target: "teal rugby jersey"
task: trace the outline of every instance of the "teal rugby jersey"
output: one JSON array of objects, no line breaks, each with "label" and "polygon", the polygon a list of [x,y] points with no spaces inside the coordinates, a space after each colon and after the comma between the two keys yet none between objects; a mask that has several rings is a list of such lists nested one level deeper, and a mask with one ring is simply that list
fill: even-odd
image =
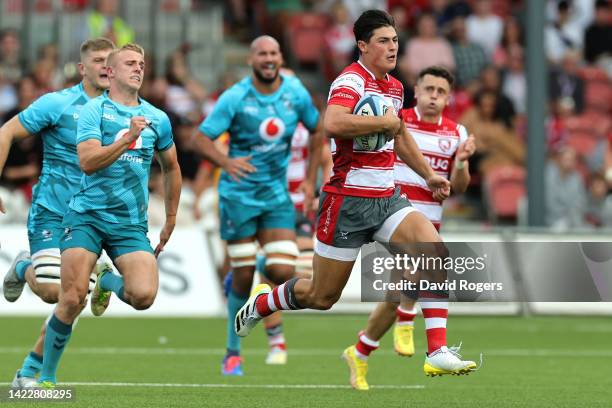
[{"label": "teal rugby jersey", "polygon": [[308,92],[298,78],[282,75],[282,83],[277,91],[268,95],[260,94],[255,88],[250,77],[245,78],[224,92],[211,113],[200,126],[199,131],[214,140],[227,130],[230,134],[229,156],[233,158],[251,156],[250,163],[258,170],[241,178],[239,184],[223,171],[219,183],[219,194],[222,198],[238,201],[246,205],[265,208],[288,199],[288,193],[286,176],[291,150],[291,140],[297,124],[301,122],[311,131],[315,129],[320,115],[312,102]]},{"label": "teal rugby jersey", "polygon": [[93,99],[83,107],[80,114],[77,133],[77,144],[92,139],[100,140],[103,146],[112,144],[128,132],[132,116],[143,116],[152,123],[143,130],[139,138],[113,164],[90,175],[83,175],[80,189],[71,200],[70,208],[79,213],[90,213],[112,223],[146,224],[148,203],[148,180],[150,167],[155,151],[163,151],[173,146],[173,139],[171,125],[167,115],[143,99],[139,99],[140,105],[132,107],[125,106],[111,100],[106,92],[100,97]]},{"label": "teal rugby jersey", "polygon": [[43,207],[54,213],[63,216],[67,211],[70,200],[74,193],[78,191],[82,175],[76,149],[76,133],[80,110],[90,99],[83,89],[83,85],[80,83],[72,87],[43,95],[35,101],[17,116],[25,129],[31,134],[35,134],[41,137],[43,142],[43,163],[40,177],[38,182],[33,189],[32,204]]}]

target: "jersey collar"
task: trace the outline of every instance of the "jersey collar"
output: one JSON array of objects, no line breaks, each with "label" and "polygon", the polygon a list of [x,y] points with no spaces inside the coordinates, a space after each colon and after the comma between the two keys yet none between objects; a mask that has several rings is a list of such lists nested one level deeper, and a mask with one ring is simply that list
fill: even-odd
[{"label": "jersey collar", "polygon": [[[361,61],[362,60],[357,60],[357,63],[373,78],[371,79],[377,80],[375,76]],[[387,72],[385,75],[385,80],[389,81],[389,75]]]},{"label": "jersey collar", "polygon": [[[417,106],[415,106],[414,109],[414,111],[418,121],[421,122],[421,116],[418,110]],[[441,126],[442,120],[442,116],[441,114],[437,123],[437,126]],[[431,124],[430,122],[429,124]]]}]

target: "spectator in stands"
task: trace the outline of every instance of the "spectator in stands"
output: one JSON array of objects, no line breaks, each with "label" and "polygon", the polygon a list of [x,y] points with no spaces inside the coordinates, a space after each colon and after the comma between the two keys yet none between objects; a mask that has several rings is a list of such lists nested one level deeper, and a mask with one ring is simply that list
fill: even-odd
[{"label": "spectator in stands", "polygon": [[56,44],[51,43],[47,43],[38,48],[37,59],[39,61],[46,61],[53,66],[52,71],[53,73],[51,81],[51,85],[53,89],[61,89],[64,82],[64,75],[59,63],[59,52]]},{"label": "spectator in stands", "polygon": [[325,43],[328,56],[327,60],[331,71],[329,77],[334,78],[348,65],[350,64],[355,46],[355,38],[353,32],[353,23],[350,19],[348,10],[342,1],[338,0],[334,5],[331,12],[332,19],[332,23],[325,33]]},{"label": "spectator in stands", "polygon": [[557,19],[548,25],[545,30],[545,46],[547,58],[554,64],[559,63],[563,56],[571,49],[580,49],[582,38],[582,32],[578,30],[576,25],[570,23],[570,3],[566,0],[562,0],[558,2],[557,10],[558,12]]},{"label": "spectator in stands", "polygon": [[451,24],[451,39],[453,53],[456,66],[456,75],[458,86],[463,87],[478,77],[480,73],[488,64],[486,54],[480,45],[468,41],[464,18],[460,16],[454,18]]},{"label": "spectator in stands", "polygon": [[581,175],[577,169],[577,154],[572,148],[567,146],[562,148],[556,156],[547,163],[545,174],[546,206],[546,221],[547,225],[556,229],[563,230],[570,228],[579,228],[584,226],[583,220],[586,207],[586,192],[583,180]]},{"label": "spectator in stands", "polygon": [[[600,59],[609,61],[606,63],[601,61],[608,66],[612,65],[612,19],[609,0],[597,0],[595,7],[595,17],[593,22],[586,30],[584,38],[584,54],[585,60],[591,64],[596,63]],[[608,73],[612,73],[612,69],[608,69]]]},{"label": "spectator in stands", "polygon": [[484,175],[492,168],[503,165],[523,165],[525,150],[522,142],[513,131],[507,128],[502,121],[494,117],[497,103],[497,93],[493,91],[482,91],[475,97],[475,106],[469,109],[462,117],[460,121],[472,134],[476,135],[477,153],[470,162],[470,169],[474,163],[474,168]]},{"label": "spectator in stands", "polygon": [[425,13],[419,17],[417,28],[417,36],[410,40],[407,45],[404,57],[400,63],[402,64],[402,71],[409,75],[410,79],[415,78],[422,69],[434,65],[439,65],[454,71],[455,67],[455,62],[451,46],[446,39],[438,35],[436,22],[432,15]]},{"label": "spectator in stands", "polygon": [[188,50],[183,47],[169,56],[166,63],[166,78],[168,85],[165,101],[167,108],[179,116],[186,116],[194,112],[201,113],[206,96],[206,92],[203,86],[191,74],[188,65]]},{"label": "spectator in stands", "polygon": [[515,45],[509,49],[509,59],[508,68],[504,76],[502,87],[503,94],[509,98],[513,103],[515,110],[518,114],[526,114],[526,104],[527,82],[524,70],[524,54],[521,46]]},{"label": "spectator in stands", "polygon": [[481,72],[479,84],[481,90],[495,93],[497,102],[494,115],[495,119],[502,121],[507,128],[511,129],[515,127],[514,121],[516,113],[513,103],[510,99],[501,92],[501,80],[499,70],[492,66],[487,67]]},{"label": "spectator in stands", "polygon": [[583,80],[578,74],[580,59],[580,53],[575,50],[568,50],[561,61],[561,65],[557,67],[555,66],[551,67],[551,71],[549,77],[549,90],[550,100],[553,102],[562,100],[563,105],[567,107],[571,107],[573,112],[578,113],[582,113],[584,109],[584,99],[585,85]]},{"label": "spectator in stands", "polygon": [[111,40],[119,47],[135,40],[135,33],[131,26],[126,23],[122,18],[118,16],[118,0],[96,0],[94,9],[88,13],[84,21],[84,26],[81,31],[81,41],[91,38],[98,37],[105,37]]},{"label": "spectator in stands", "polygon": [[[8,81],[4,76],[2,68],[0,66],[0,116],[3,116],[5,112],[9,111],[16,106],[17,102],[17,94],[13,83]],[[2,125],[2,121],[0,119],[0,125]]]},{"label": "spectator in stands", "polygon": [[594,173],[590,175],[589,180],[588,193],[586,203],[586,207],[584,216],[585,222],[595,227],[599,227],[604,226],[605,218],[610,218],[605,216],[605,212],[609,212],[609,208],[606,209],[606,200],[608,192],[608,187],[605,179],[603,175],[599,173]]},{"label": "spectator in stands", "polygon": [[491,57],[498,46],[502,37],[503,23],[500,17],[491,12],[491,0],[476,0],[475,5],[475,13],[469,16],[466,21],[468,39],[471,42],[481,45],[489,58]]},{"label": "spectator in stands", "polygon": [[[31,187],[36,181],[40,172],[42,156],[42,140],[38,137],[30,137],[14,143],[11,149],[11,153],[7,158],[1,180],[2,185],[12,190],[20,190],[28,200],[31,198]],[[18,105],[13,109],[9,111],[0,119],[0,123],[4,123],[24,109],[37,98],[35,83],[33,78],[26,76],[19,81],[17,86],[18,98]]]},{"label": "spectator in stands", "polygon": [[503,68],[507,66],[509,61],[509,49],[514,46],[525,47],[522,28],[515,17],[510,16],[505,21],[504,29],[500,44],[497,47],[493,55],[493,64],[499,68]]},{"label": "spectator in stands", "polygon": [[42,95],[56,90],[53,83],[53,80],[55,72],[55,67],[54,63],[48,60],[38,60],[35,64],[32,70],[32,76],[35,83],[37,96],[42,96]]},{"label": "spectator in stands", "polygon": [[20,57],[21,45],[18,31],[11,28],[0,31],[0,69],[5,81],[15,84],[19,81],[23,74],[23,62]]},{"label": "spectator in stands", "polygon": [[449,0],[429,0],[429,11],[433,16],[440,31],[440,34],[443,34],[447,25],[452,21],[453,17],[449,12]]},{"label": "spectator in stands", "polygon": [[205,117],[209,115],[212,111],[218,99],[222,93],[236,83],[239,79],[235,71],[231,70],[226,70],[221,76],[218,81],[220,85],[217,89],[209,94],[206,99],[204,105],[203,109],[203,113]]}]

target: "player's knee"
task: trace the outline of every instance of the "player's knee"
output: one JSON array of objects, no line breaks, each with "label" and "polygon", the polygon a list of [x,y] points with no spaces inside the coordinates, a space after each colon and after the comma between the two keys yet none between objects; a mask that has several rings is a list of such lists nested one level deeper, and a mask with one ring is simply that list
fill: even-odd
[{"label": "player's knee", "polygon": [[266,266],[266,274],[271,281],[278,285],[279,285],[294,277],[295,273],[295,268],[288,265],[271,264]]},{"label": "player's knee", "polygon": [[142,293],[133,294],[129,295],[130,303],[134,309],[139,310],[145,310],[151,307],[154,302],[155,298],[155,293],[149,292],[140,292]]},{"label": "player's knee", "polygon": [[60,288],[59,284],[44,283],[42,284],[38,284],[35,292],[40,299],[49,304],[54,304],[58,302]]},{"label": "player's knee", "polygon": [[82,309],[82,304],[84,303],[86,295],[86,291],[82,293],[76,289],[68,289],[61,294],[60,301],[61,305],[67,310],[69,314],[77,316]]}]

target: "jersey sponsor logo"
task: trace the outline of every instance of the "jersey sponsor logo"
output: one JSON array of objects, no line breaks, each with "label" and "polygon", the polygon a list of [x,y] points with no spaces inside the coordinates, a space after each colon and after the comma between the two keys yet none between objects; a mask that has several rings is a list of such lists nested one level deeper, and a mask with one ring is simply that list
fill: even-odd
[{"label": "jersey sponsor logo", "polygon": [[[142,147],[142,135],[138,137],[138,139],[134,141],[129,145],[128,150],[132,150],[141,149]],[[114,140],[115,142],[124,137],[129,131],[129,129],[122,129],[116,133]]]},{"label": "jersey sponsor logo", "polygon": [[42,232],[43,241],[47,242],[48,241],[52,240],[53,236],[53,235],[52,231],[44,229]]},{"label": "jersey sponsor logo", "polygon": [[264,140],[268,142],[275,142],[279,140],[284,134],[286,128],[284,122],[280,118],[276,117],[269,117],[262,121],[259,128],[260,137]]},{"label": "jersey sponsor logo", "polygon": [[451,146],[451,141],[448,139],[439,139],[438,142],[438,144],[440,148],[443,152],[447,152],[450,150]]},{"label": "jersey sponsor logo", "polygon": [[364,92],[365,84],[363,79],[359,75],[351,73],[346,73],[337,78],[332,84],[331,87],[332,91],[338,88],[347,87],[353,89],[361,94]]},{"label": "jersey sponsor logo", "polygon": [[424,156],[426,160],[434,171],[448,171],[449,169],[450,160],[448,159],[424,155]]},{"label": "jersey sponsor logo", "polygon": [[109,121],[115,121],[115,116],[111,114],[107,113],[103,113],[102,118]]}]

